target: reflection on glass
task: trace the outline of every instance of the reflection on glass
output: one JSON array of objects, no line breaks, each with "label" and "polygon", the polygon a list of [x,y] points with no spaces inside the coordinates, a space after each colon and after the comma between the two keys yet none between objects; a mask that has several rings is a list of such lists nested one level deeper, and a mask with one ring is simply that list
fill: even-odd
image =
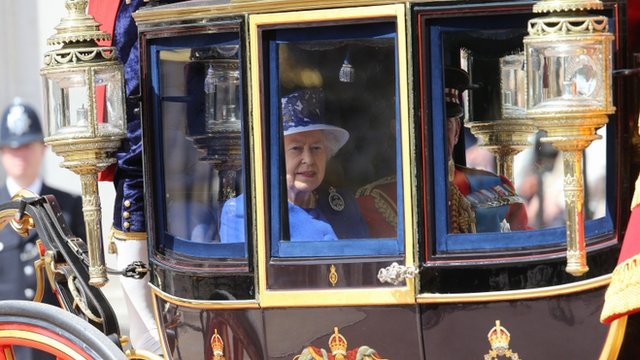
[{"label": "reflection on glass", "polygon": [[239,129],[240,125],[240,85],[239,62],[237,59],[225,59],[212,61],[208,64],[207,74],[204,83],[207,131],[215,131],[216,127],[224,126]]},{"label": "reflection on glass", "polygon": [[[242,191],[242,172],[240,80],[238,65],[239,61],[237,51],[221,60],[215,46],[159,51],[161,93],[166,96],[159,112],[162,116],[162,160],[164,182],[166,230],[173,238],[173,248],[186,249],[187,254],[191,248],[181,244],[195,243],[212,244],[220,243],[220,215],[224,202]],[[191,255],[207,257],[220,255],[223,248],[217,248],[210,253],[199,253]],[[243,253],[230,253],[226,251],[225,257],[241,257]],[[233,123],[231,127],[224,126]]]},{"label": "reflection on glass", "polygon": [[530,57],[531,61],[529,89],[530,93],[529,102],[530,108],[538,110],[559,106],[568,108],[593,107],[602,107],[605,101],[603,84],[599,80],[605,77],[597,73],[599,68],[604,70],[603,45],[595,42],[591,44],[570,44],[560,49],[552,43],[546,44],[542,43],[535,47],[530,49]]},{"label": "reflection on glass", "polygon": [[[529,220],[529,224],[532,228],[539,229],[562,226],[566,224],[564,207],[563,188],[563,168],[561,155],[552,145],[543,143],[539,141],[545,134],[542,130],[534,139],[534,146],[520,154],[516,158],[516,176],[515,180],[518,194],[525,200]],[[584,151],[585,204],[585,220],[594,220],[606,216],[606,126],[597,131],[603,138],[595,141]]]},{"label": "reflection on glass", "polygon": [[289,228],[289,241],[320,241],[368,237],[368,230],[352,193],[324,182],[328,160],[342,148],[349,138],[349,132],[339,127],[326,123],[324,107],[324,91],[319,88],[311,88],[294,92],[282,98],[281,114],[283,126],[283,136]]},{"label": "reflection on glass", "polygon": [[456,67],[446,67],[444,75],[445,86],[444,95],[446,107],[447,154],[449,163],[449,191],[450,233],[500,232],[507,232],[528,229],[526,210],[512,183],[506,177],[497,175],[489,171],[473,168],[456,163],[454,154],[455,146],[458,142],[465,144],[463,125],[464,118],[463,93],[472,87],[470,77],[468,72]]},{"label": "reflection on glass", "polygon": [[502,114],[504,119],[515,118],[521,118],[526,115],[525,104],[525,90],[524,83],[525,79],[524,58],[524,54],[518,54],[508,55],[500,58],[502,105]]},{"label": "reflection on glass", "polygon": [[[278,45],[280,109],[283,133],[282,141],[286,178],[286,191],[289,231],[282,234],[283,240],[312,240],[382,238],[396,238],[398,229],[396,136],[395,71],[395,38],[364,39],[289,42]],[[325,153],[314,159],[313,150]],[[319,230],[324,227],[329,235]],[[316,223],[317,227],[307,226]]]},{"label": "reflection on glass", "polygon": [[[492,33],[445,32],[442,37],[445,61],[460,65],[449,67],[458,69],[453,76],[445,69],[443,95],[446,106],[447,127],[446,148],[455,165],[449,166],[449,175],[453,185],[449,190],[449,233],[482,232],[500,232],[551,228],[565,225],[562,157],[551,145],[539,142],[545,132],[531,132],[527,140],[518,145],[525,149],[521,154],[514,150],[512,177],[496,176],[498,159],[494,156],[496,144],[506,139],[502,131],[513,131],[505,126],[495,126],[493,132],[479,138],[473,134],[478,124],[504,123],[505,119],[517,121],[526,120],[524,89],[524,63],[521,34],[505,32],[510,36],[501,36],[501,43],[491,48],[482,46],[485,37],[491,38]],[[571,106],[595,101],[601,92],[595,72],[597,61],[602,61],[595,52],[595,46],[579,52],[570,46],[560,53],[543,50],[538,63],[547,75],[547,80],[536,79],[540,89],[540,107],[555,101],[564,101]],[[587,181],[585,188],[586,214],[587,220],[605,216],[605,177],[604,172],[606,161],[606,138],[593,143],[585,152],[584,176]],[[604,137],[605,129],[598,132]],[[460,125],[464,120],[466,127]]]}]

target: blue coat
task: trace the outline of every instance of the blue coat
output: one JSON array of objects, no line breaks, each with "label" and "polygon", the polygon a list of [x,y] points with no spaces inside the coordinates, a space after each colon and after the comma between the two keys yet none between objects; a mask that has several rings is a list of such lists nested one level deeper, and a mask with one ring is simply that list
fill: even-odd
[{"label": "blue coat", "polygon": [[[325,187],[317,190],[318,196],[317,206],[313,209],[304,209],[288,202],[290,241],[322,241],[344,239],[368,238],[368,228],[360,212],[353,195],[341,190],[337,191],[344,200],[344,209],[338,211],[332,208],[329,202],[329,192]],[[221,214],[220,235],[221,243],[244,242],[245,238],[244,194],[226,201]]]}]

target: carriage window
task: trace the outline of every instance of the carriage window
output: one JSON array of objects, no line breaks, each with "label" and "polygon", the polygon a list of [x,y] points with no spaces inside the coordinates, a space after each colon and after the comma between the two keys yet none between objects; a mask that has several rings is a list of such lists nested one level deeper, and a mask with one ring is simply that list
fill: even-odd
[{"label": "carriage window", "polygon": [[[545,139],[546,132],[526,116],[524,101],[524,72],[523,39],[528,15],[495,15],[474,23],[461,18],[434,19],[425,21],[425,31],[428,35],[430,56],[424,66],[431,72],[430,97],[424,100],[432,110],[434,182],[435,216],[435,253],[514,251],[545,247],[561,246],[565,240],[563,173],[562,154]],[[611,161],[607,154],[607,126],[598,131],[602,138],[593,142],[585,151],[584,160],[586,235],[593,237],[614,229],[611,215],[607,213],[606,170]],[[482,24],[490,24],[491,30],[484,29]]]},{"label": "carriage window", "polygon": [[396,29],[395,22],[384,23],[318,27],[305,30],[273,30],[266,33],[270,78],[268,103],[271,182],[271,213],[272,257],[383,255],[401,254],[403,250],[401,208],[400,166],[398,105],[396,101],[398,92]]},{"label": "carriage window", "polygon": [[[242,147],[243,117],[241,60],[238,33],[219,33],[151,40],[152,76],[157,113],[152,115],[155,122],[154,131],[160,132],[154,151],[156,174],[162,174],[162,185],[156,187],[155,199],[159,199],[155,212],[163,215],[157,220],[164,236],[160,245],[165,250],[184,255],[207,258],[244,258],[247,252],[245,243],[238,234],[225,234],[219,223],[223,204],[229,199],[236,199],[233,214],[244,213],[244,200],[235,198],[244,191],[243,151]],[[243,216],[240,224],[236,224],[236,228],[244,230],[245,222]],[[223,238],[233,239],[224,243]]]}]

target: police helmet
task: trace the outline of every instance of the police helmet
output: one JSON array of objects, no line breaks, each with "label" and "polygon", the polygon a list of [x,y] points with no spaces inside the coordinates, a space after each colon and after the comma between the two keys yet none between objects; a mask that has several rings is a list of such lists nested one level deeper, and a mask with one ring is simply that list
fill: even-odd
[{"label": "police helmet", "polygon": [[0,147],[7,147],[16,148],[28,144],[36,142],[42,142],[44,138],[40,120],[35,110],[29,105],[25,103],[17,97],[10,106],[6,108],[2,115],[0,126]]}]

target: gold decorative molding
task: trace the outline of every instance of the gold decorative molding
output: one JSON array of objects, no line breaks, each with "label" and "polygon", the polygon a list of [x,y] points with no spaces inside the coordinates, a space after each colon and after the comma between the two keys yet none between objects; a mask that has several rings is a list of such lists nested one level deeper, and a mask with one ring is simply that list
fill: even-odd
[{"label": "gold decorative molding", "polygon": [[160,356],[149,351],[141,349],[129,349],[125,351],[125,355],[126,355],[128,360],[163,360],[163,357]]},{"label": "gold decorative molding", "polygon": [[603,3],[599,0],[542,0],[535,4],[534,3],[533,12],[536,13],[548,13],[555,12],[578,11],[599,10],[603,9]]},{"label": "gold decorative molding", "polygon": [[337,284],[338,280],[338,274],[337,274],[335,265],[332,264],[330,267],[329,280],[331,286],[335,286]]},{"label": "gold decorative molding", "polygon": [[513,301],[518,300],[528,300],[540,298],[567,295],[578,293],[594,289],[608,286],[611,280],[611,274],[607,274],[602,276],[587,280],[561,285],[531,289],[504,291],[487,292],[452,294],[446,294],[426,293],[418,295],[416,299],[418,303],[422,304],[441,303],[458,303],[481,302]]},{"label": "gold decorative molding", "polygon": [[190,308],[203,309],[213,309],[211,310],[220,309],[258,309],[260,304],[255,300],[228,300],[210,301],[185,299],[167,294],[152,284],[149,284],[153,298],[158,297],[174,305]]},{"label": "gold decorative molding", "polygon": [[[266,62],[261,46],[264,33],[274,29],[288,29],[293,27],[321,25],[334,26],[353,23],[354,21],[381,22],[396,21],[397,70],[397,81],[400,85],[398,98],[399,108],[402,170],[403,176],[398,179],[404,189],[412,189],[413,173],[409,120],[409,104],[410,92],[408,46],[408,17],[406,4],[402,4],[343,8],[344,3],[340,2],[341,11],[328,9],[301,11],[293,13],[278,12],[278,8],[273,5],[271,14],[248,15],[249,54],[248,59],[250,75],[249,81],[251,126],[255,134],[265,133],[265,119],[269,115],[263,113],[265,100],[261,85],[263,81],[261,67]],[[255,231],[255,237],[258,290],[260,306],[264,308],[279,307],[340,306],[381,305],[392,304],[415,304],[415,281],[409,278],[403,286],[393,287],[359,288],[335,288],[312,290],[277,290],[269,289],[267,280],[270,257],[266,244],[270,241],[264,231]],[[268,228],[268,187],[265,181],[265,159],[259,149],[265,149],[263,136],[251,136],[249,141],[252,155],[251,170],[254,179],[255,215],[254,229]],[[404,208],[399,210],[407,229],[412,229],[415,199],[410,191],[405,191],[405,197],[402,202]],[[403,235],[405,259],[403,265],[410,266],[415,263],[414,255],[415,232],[407,230]],[[301,2],[310,8],[332,6],[321,2]],[[251,13],[253,9],[249,5],[242,13]],[[266,1],[253,4],[261,6],[270,2]]]},{"label": "gold decorative molding", "polygon": [[629,316],[624,316],[617,319],[611,323],[607,337],[599,358],[599,360],[617,360],[624,338],[628,317]]},{"label": "gold decorative molding", "polygon": [[[22,237],[27,237],[31,229],[35,228],[35,224],[31,216],[25,213],[23,213],[20,219],[15,216],[13,216],[10,221],[10,225],[16,233]],[[10,200],[14,201],[26,198],[33,198],[38,197],[38,195],[26,189],[20,189]]]}]

